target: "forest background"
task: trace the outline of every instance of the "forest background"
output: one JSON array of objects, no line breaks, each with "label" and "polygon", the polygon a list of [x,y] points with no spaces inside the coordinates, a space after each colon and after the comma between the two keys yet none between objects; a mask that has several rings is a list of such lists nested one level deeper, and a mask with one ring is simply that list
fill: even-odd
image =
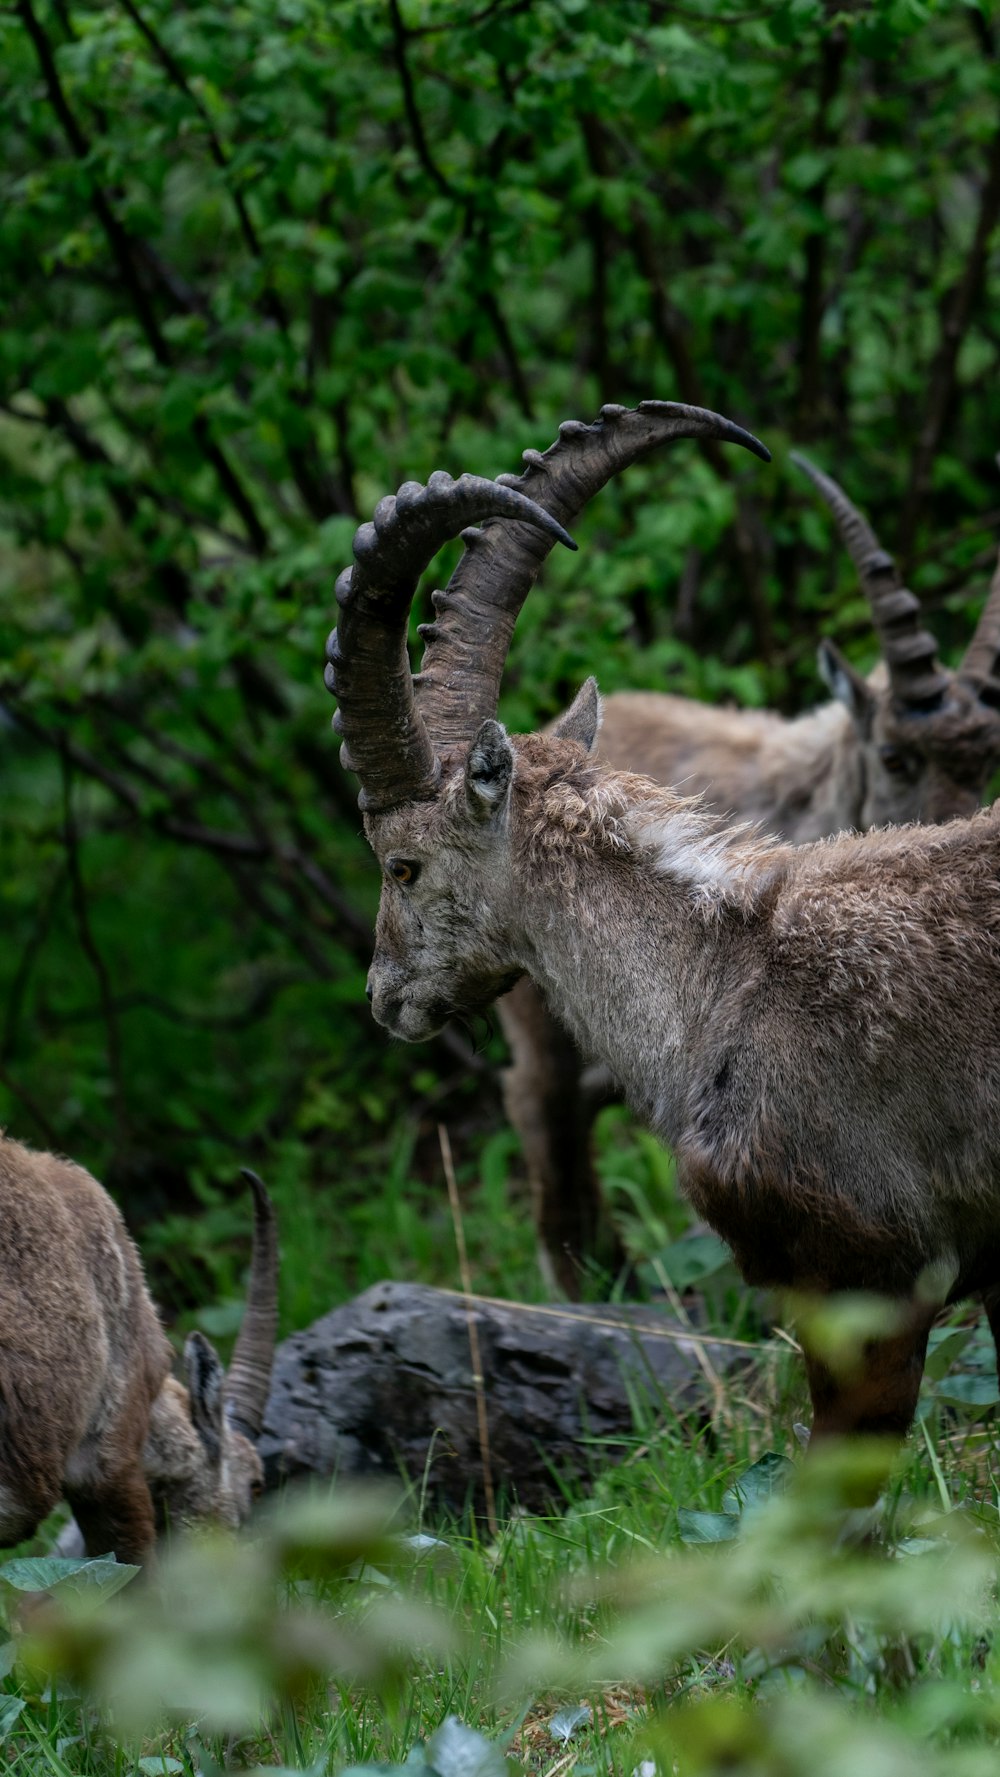
[{"label": "forest background", "polygon": [[[354,529],[384,492],[436,468],[496,475],[604,402],[673,397],[721,409],[766,439],[774,466],[686,443],[610,485],[576,529],[582,553],[553,555],[518,627],[500,712],[518,729],[552,716],[592,670],[605,691],[641,685],[795,711],[821,699],[814,645],[831,634],[866,668],[874,655],[868,615],[827,521],[786,455],[802,445],[861,501],[921,595],[949,658],[967,638],[995,560],[1000,507],[1000,18],[995,7],[947,0],[780,0],[744,6],[737,0],[326,0],[19,0],[0,14],[0,847],[0,1123],[90,1165],[122,1203],[168,1308],[235,1302],[246,1243],[237,1167],[261,1170],[283,1215],[283,1325],[294,1327],[384,1273],[455,1281],[434,1125],[449,1124],[470,1211],[476,1283],[502,1292],[538,1291],[517,1152],[499,1109],[497,1037],[392,1047],[370,1021],[363,992],[377,882],[348,775],[339,768],[321,659]],[[657,1161],[615,1122],[605,1137],[605,1170],[639,1189],[663,1180]]]}]

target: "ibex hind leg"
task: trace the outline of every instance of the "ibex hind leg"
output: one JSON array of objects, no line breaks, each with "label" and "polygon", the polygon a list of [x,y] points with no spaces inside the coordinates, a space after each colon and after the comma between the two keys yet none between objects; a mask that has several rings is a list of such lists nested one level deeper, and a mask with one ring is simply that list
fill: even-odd
[{"label": "ibex hind leg", "polygon": [[121,1562],[141,1564],[148,1562],[153,1553],[155,1541],[154,1511],[148,1485],[138,1461],[134,1466],[92,1482],[84,1489],[67,1492],[67,1497],[82,1535],[87,1554],[93,1556],[111,1553]]},{"label": "ibex hind leg", "polygon": [[527,978],[497,1002],[501,1023],[511,1051],[511,1062],[502,1079],[508,1117],[522,1142],[539,1245],[539,1262],[548,1285],[573,1300],[580,1296],[584,1264],[595,1259],[616,1274],[625,1262],[625,1254],[607,1220],[592,1159],[591,1140],[596,1098],[583,1085],[584,1062],[573,1040],[549,1010],[539,990]]},{"label": "ibex hind leg", "polygon": [[813,1409],[813,1425],[810,1446],[824,1439],[854,1433],[882,1435],[901,1440],[909,1429],[916,1408],[933,1312],[914,1308],[903,1330],[891,1337],[867,1341],[856,1361],[839,1374],[834,1372],[822,1357],[805,1349],[804,1354]]},{"label": "ibex hind leg", "polygon": [[59,1487],[39,1482],[36,1486],[25,1485],[23,1478],[16,1488],[0,1483],[0,1548],[10,1548],[32,1536],[44,1520],[58,1503],[61,1496]]}]

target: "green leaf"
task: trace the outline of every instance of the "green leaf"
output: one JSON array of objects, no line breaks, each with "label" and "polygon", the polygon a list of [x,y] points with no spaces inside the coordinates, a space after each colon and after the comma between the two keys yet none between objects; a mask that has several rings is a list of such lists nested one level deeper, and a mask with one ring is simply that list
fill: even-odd
[{"label": "green leaf", "polygon": [[946,1402],[973,1407],[988,1407],[1000,1404],[1000,1385],[996,1371],[986,1374],[962,1373],[948,1376],[936,1385],[935,1392],[938,1398]]},{"label": "green leaf", "polygon": [[559,1711],[550,1718],[548,1726],[551,1739],[560,1744],[566,1744],[579,1729],[592,1721],[592,1712],[589,1705],[583,1704],[573,1707],[567,1707]]},{"label": "green leaf", "polygon": [[945,1377],[952,1363],[967,1347],[973,1335],[972,1327],[943,1327],[932,1330],[928,1344],[928,1354],[925,1364],[925,1376],[934,1381]]},{"label": "green leaf", "polygon": [[729,1514],[703,1511],[681,1507],[677,1513],[679,1534],[682,1541],[689,1544],[712,1544],[734,1540],[739,1534],[739,1519]]},{"label": "green leaf", "polygon": [[18,1591],[33,1592],[59,1592],[64,1596],[109,1598],[119,1591],[140,1573],[139,1567],[117,1562],[113,1556],[94,1558],[66,1558],[47,1556],[17,1558],[0,1566],[0,1578]]},{"label": "green leaf", "polygon": [[0,1695],[0,1739],[4,1738],[10,1731],[26,1706],[26,1699],[11,1695]]},{"label": "green leaf", "polygon": [[426,1743],[425,1754],[426,1762],[439,1777],[507,1777],[506,1764],[502,1751],[496,1744],[455,1716],[448,1716]]},{"label": "green leaf", "polygon": [[694,1235],[674,1242],[657,1255],[657,1262],[678,1291],[683,1291],[715,1275],[733,1262],[730,1250],[718,1236],[709,1233],[702,1235]]},{"label": "green leaf", "polygon": [[767,1452],[746,1470],[724,1493],[722,1503],[723,1511],[730,1514],[738,1514],[767,1502],[775,1494],[785,1490],[795,1472],[795,1465],[787,1458],[775,1452]]}]

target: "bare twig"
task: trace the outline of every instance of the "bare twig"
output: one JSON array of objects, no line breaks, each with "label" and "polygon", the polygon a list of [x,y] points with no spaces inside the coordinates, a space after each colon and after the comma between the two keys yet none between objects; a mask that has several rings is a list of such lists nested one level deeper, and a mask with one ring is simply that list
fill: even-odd
[{"label": "bare twig", "polygon": [[105,1027],[108,1063],[115,1099],[119,1136],[124,1138],[128,1127],[127,1107],[118,1020],[110,978],[91,925],[79,856],[78,836],[72,808],[72,770],[65,745],[60,752],[63,787],[63,823],[65,852],[71,893],[81,945],[95,975]]},{"label": "bare twig", "polygon": [[58,1151],[60,1145],[53,1126],[42,1109],[26,1090],[13,1079],[6,1067],[0,1065],[0,1083],[6,1090],[21,1106],[37,1125],[47,1146],[53,1150]]},{"label": "bare twig", "polygon": [[[608,321],[608,264],[610,256],[607,222],[598,196],[585,209],[584,222],[590,246],[592,289],[591,311],[592,325],[592,368],[596,377],[602,402],[615,399],[615,373],[611,361]],[[603,180],[609,175],[604,133],[598,116],[584,112],[579,120],[591,173],[596,180]]]},{"label": "bare twig", "polygon": [[[804,195],[820,215],[820,222],[805,238],[805,273],[801,294],[799,340],[798,433],[806,439],[816,435],[821,387],[821,328],[825,306],[824,277],[827,248],[827,230],[822,216],[829,182],[829,172],[825,163],[823,170]],[[827,34],[822,43],[818,100],[812,135],[812,146],[822,154],[831,144],[830,109],[838,93],[848,46],[847,34],[842,24]]]},{"label": "bare twig", "polygon": [[0,1044],[0,1062],[6,1063],[13,1055],[21,1009],[37,959],[41,952],[48,934],[53,913],[66,880],[65,866],[60,865],[56,870],[46,892],[39,898],[31,933],[21,949],[14,977],[7,996],[2,1040]]},{"label": "bare twig", "polygon": [[[17,0],[17,10],[32,42],[51,103],[74,154],[87,174],[93,206],[106,238],[139,324],[157,363],[164,369],[172,368],[172,354],[146,290],[138,274],[132,239],[116,214],[107,195],[90,170],[92,146],[74,114],[63,89],[51,44],[33,9],[32,0]],[[268,535],[252,503],[221,447],[212,436],[205,415],[196,414],[190,428],[206,460],[210,463],[228,499],[239,515],[256,553],[263,554],[268,546]]]},{"label": "bare twig", "polygon": [[452,202],[463,203],[463,196],[449,181],[438,166],[430,150],[416,98],[415,90],[406,52],[407,29],[402,19],[398,0],[389,0],[389,11],[393,36],[393,52],[402,90],[404,107],[417,156],[426,173],[442,194]]},{"label": "bare twig", "polygon": [[960,348],[982,293],[990,244],[1000,218],[1000,131],[999,127],[989,149],[974,236],[961,274],[947,294],[942,304],[940,341],[931,374],[927,404],[912,463],[910,480],[901,523],[901,548],[907,565],[932,468],[957,392],[957,365]]}]

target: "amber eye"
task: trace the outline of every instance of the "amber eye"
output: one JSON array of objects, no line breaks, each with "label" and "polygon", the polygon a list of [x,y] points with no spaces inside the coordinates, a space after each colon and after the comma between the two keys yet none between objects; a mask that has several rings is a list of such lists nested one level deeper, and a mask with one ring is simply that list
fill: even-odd
[{"label": "amber eye", "polygon": [[387,861],[386,868],[388,873],[396,882],[406,885],[412,885],[418,878],[420,866],[416,861],[392,858]]},{"label": "amber eye", "polygon": [[907,769],[907,761],[904,755],[893,747],[887,746],[881,749],[880,755],[882,763],[887,772],[893,775],[899,775],[905,773]]}]

